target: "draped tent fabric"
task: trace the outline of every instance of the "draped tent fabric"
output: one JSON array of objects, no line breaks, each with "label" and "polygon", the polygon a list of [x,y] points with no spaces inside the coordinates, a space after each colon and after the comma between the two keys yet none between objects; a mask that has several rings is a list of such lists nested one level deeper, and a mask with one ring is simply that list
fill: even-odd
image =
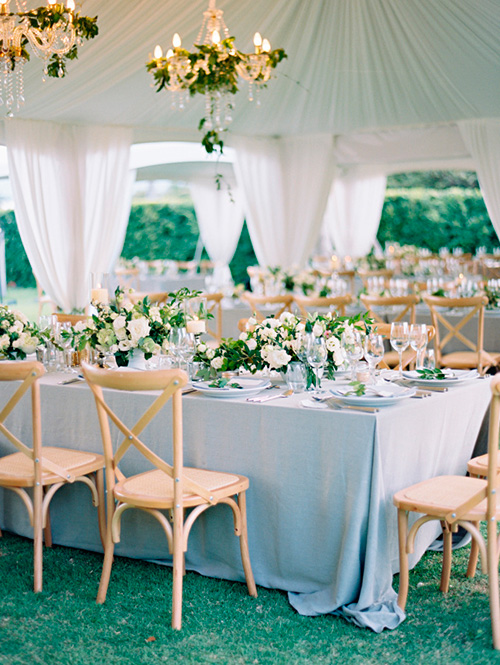
[{"label": "draped tent fabric", "polygon": [[458,122],[463,139],[473,158],[481,190],[489,216],[499,238],[500,238],[500,118],[495,119],[473,120]]},{"label": "draped tent fabric", "polygon": [[79,127],[50,123],[11,119],[6,126],[6,132],[9,166],[17,223],[23,243],[34,272],[43,288],[65,312],[88,305],[90,272],[109,272],[122,246],[130,209],[131,195],[131,175],[128,164],[132,133],[129,129]]},{"label": "draped tent fabric", "polygon": [[189,185],[202,240],[210,259],[215,264],[214,273],[220,286],[231,281],[231,274],[229,270],[229,264],[235,252],[244,222],[244,216],[238,189],[232,185],[229,189],[223,185],[218,185],[215,179],[200,179],[193,181]]},{"label": "draped tent fabric", "polygon": [[371,249],[375,241],[385,196],[386,182],[386,176],[382,167],[372,166],[358,166],[345,169],[335,177],[331,190],[325,215],[324,222],[329,232],[337,253],[342,256],[348,255],[354,258],[365,256]]},{"label": "draped tent fabric", "polygon": [[334,172],[333,138],[329,136],[309,136],[274,139],[238,139],[235,145],[236,151],[235,171],[238,184],[243,196],[247,224],[255,253],[260,265],[288,267],[303,266],[311,253],[321,230],[321,225]]}]

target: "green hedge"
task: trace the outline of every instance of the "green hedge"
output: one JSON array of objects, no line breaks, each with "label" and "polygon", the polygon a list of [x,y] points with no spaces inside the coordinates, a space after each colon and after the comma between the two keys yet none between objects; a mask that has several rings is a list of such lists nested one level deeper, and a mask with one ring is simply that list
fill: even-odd
[{"label": "green hedge", "polygon": [[467,253],[474,252],[477,247],[485,246],[489,251],[499,246],[499,240],[491,223],[480,190],[474,189],[451,188],[447,190],[409,189],[387,190],[380,226],[376,237],[382,246],[387,242],[395,242],[423,247],[435,252],[441,247],[455,248],[460,247]]},{"label": "green hedge", "polygon": [[[492,226],[479,190],[455,188],[444,190],[415,189],[388,190],[377,237],[382,246],[387,242],[397,242],[425,247],[436,253],[442,245],[451,248],[460,247],[466,252],[474,252],[477,247],[484,246],[489,250],[499,246],[499,241]],[[198,238],[198,227],[192,205],[182,203],[174,205],[141,203],[133,205],[122,253],[123,257],[129,259],[136,257],[148,260],[163,258],[189,260],[194,257]],[[35,282],[27,257],[21,242],[13,211],[0,213],[0,224],[5,234],[6,247],[7,281],[14,282],[21,287],[34,286]],[[246,266],[256,264],[256,259],[245,224],[231,266],[233,277],[236,283],[247,281]]]}]

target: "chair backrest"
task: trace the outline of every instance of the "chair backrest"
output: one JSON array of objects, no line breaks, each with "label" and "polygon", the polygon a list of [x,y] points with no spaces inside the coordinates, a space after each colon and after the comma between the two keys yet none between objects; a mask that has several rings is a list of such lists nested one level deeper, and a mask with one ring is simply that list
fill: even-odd
[{"label": "chair backrest", "polygon": [[206,333],[212,337],[218,342],[220,342],[222,338],[222,301],[224,297],[224,293],[205,293],[201,296],[207,299],[207,309],[208,313],[212,314],[214,318],[209,320],[209,322],[214,322],[209,325],[207,323]]},{"label": "chair backrest", "polygon": [[358,270],[358,274],[362,281],[364,286],[367,287],[369,279],[375,277],[383,278],[386,284],[392,278],[394,274],[394,270],[390,269],[386,269],[381,269],[368,270],[360,269]]},{"label": "chair backrest", "polygon": [[151,304],[157,305],[158,304],[163,304],[167,302],[169,298],[169,292],[136,292],[138,291],[128,294],[129,299],[134,305],[141,301],[146,297],[148,297]]},{"label": "chair backrest", "polygon": [[[373,331],[381,335],[387,340],[390,340],[391,328],[391,324],[383,322],[381,323],[375,322],[373,326]],[[408,353],[407,351],[403,356],[402,370],[408,368],[416,358],[417,354],[410,346]],[[426,325],[427,331],[428,343],[435,338],[435,328],[431,325]],[[379,363],[379,367],[383,369],[388,369],[389,367],[383,360]],[[397,370],[399,367],[399,362],[396,368]]]},{"label": "chair backrest", "polygon": [[241,300],[246,301],[250,307],[257,320],[261,321],[270,315],[262,312],[258,307],[269,306],[277,308],[271,316],[278,317],[285,311],[291,311],[293,300],[293,294],[286,294],[274,296],[257,295],[250,292],[246,292],[241,296]]},{"label": "chair backrest", "polygon": [[[82,363],[82,372],[95,398],[103,445],[106,469],[106,479],[107,491],[112,491],[116,480],[124,480],[125,476],[120,467],[120,463],[129,449],[134,448],[154,467],[162,471],[174,481],[174,503],[182,506],[183,492],[189,490],[212,502],[209,492],[194,481],[184,475],[183,468],[182,388],[187,384],[188,378],[185,372],[179,369],[158,370],[145,372],[139,371],[111,371]],[[168,463],[151,449],[140,437],[141,433],[162,410],[170,399],[172,403],[172,464]],[[133,425],[126,424],[109,405],[106,401],[103,389],[109,389],[132,392],[159,391],[157,395]],[[112,442],[110,421],[124,438],[113,453]]]},{"label": "chair backrest", "polygon": [[[382,296],[367,294],[360,294],[360,299],[372,318],[376,321],[382,323],[386,321],[383,317],[387,317],[394,321],[402,321],[407,320],[410,324],[415,322],[415,308],[419,299],[415,294],[404,296]],[[376,309],[380,307],[382,311]]]},{"label": "chair backrest", "polygon": [[[436,363],[440,364],[444,348],[453,340],[459,340],[467,350],[477,353],[477,369],[481,372],[485,359],[483,355],[484,321],[485,305],[489,302],[485,294],[467,298],[446,297],[423,294],[423,299],[430,311],[433,325],[435,329],[435,343]],[[477,315],[477,335],[475,341],[465,335],[463,329],[468,322],[472,320]]]},{"label": "chair backrest", "polygon": [[115,275],[117,279],[119,287],[126,291],[132,288],[137,291],[141,290],[140,289],[140,268],[116,268],[115,271]]},{"label": "chair backrest", "polygon": [[333,309],[337,311],[340,316],[345,316],[345,307],[352,302],[352,298],[350,294],[340,296],[324,297],[313,297],[301,296],[297,294],[293,296],[293,301],[297,306],[302,316],[306,317],[308,313],[313,312],[319,309]]},{"label": "chair backrest", "polygon": [[56,321],[60,323],[69,323],[73,326],[80,322],[85,322],[88,318],[86,314],[75,314],[57,313],[53,315],[56,317]]}]

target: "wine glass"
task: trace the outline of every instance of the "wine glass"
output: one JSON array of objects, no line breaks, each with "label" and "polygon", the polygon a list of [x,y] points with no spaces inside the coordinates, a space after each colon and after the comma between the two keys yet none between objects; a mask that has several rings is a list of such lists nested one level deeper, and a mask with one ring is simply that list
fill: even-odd
[{"label": "wine glass", "polygon": [[426,324],[412,324],[410,328],[410,343],[413,350],[417,352],[416,365],[416,369],[422,369],[423,365],[424,356],[428,341],[427,327]]},{"label": "wine glass", "polygon": [[66,322],[62,323],[56,321],[53,325],[53,330],[54,340],[57,346],[61,350],[62,360],[62,368],[64,372],[71,373],[73,372],[71,365],[72,365],[72,354],[73,348],[72,327],[70,323]]},{"label": "wine glass", "polygon": [[398,352],[399,358],[399,378],[403,379],[402,366],[402,357],[403,351],[407,349],[410,342],[408,322],[394,322],[391,324],[390,341],[392,348]]},{"label": "wine glass", "polygon": [[323,337],[317,337],[313,334],[308,334],[306,342],[306,353],[307,361],[314,370],[316,388],[315,392],[319,393],[321,389],[321,382],[320,369],[324,367],[327,357],[327,351],[325,341]]},{"label": "wine glass", "polygon": [[182,362],[184,359],[185,350],[189,343],[185,327],[172,327],[169,334],[169,339],[170,351],[173,357],[176,366],[181,367]]},{"label": "wine glass", "polygon": [[341,345],[349,362],[351,370],[351,381],[356,381],[356,367],[357,361],[363,357],[363,341],[361,332],[355,328],[348,328],[342,334],[341,341]]},{"label": "wine glass", "polygon": [[383,336],[375,332],[371,332],[365,337],[364,344],[364,355],[367,362],[368,362],[370,374],[370,382],[375,384],[375,368],[384,355],[384,349]]}]

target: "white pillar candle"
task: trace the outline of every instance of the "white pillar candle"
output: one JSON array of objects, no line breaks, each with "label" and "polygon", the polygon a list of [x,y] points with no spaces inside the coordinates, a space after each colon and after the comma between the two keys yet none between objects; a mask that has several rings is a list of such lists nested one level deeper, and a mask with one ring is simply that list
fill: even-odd
[{"label": "white pillar candle", "polygon": [[197,334],[205,333],[206,331],[205,320],[190,320],[186,322],[186,330],[188,333]]},{"label": "white pillar candle", "polygon": [[109,301],[108,290],[104,288],[95,288],[91,290],[91,301],[103,304],[108,304]]}]

